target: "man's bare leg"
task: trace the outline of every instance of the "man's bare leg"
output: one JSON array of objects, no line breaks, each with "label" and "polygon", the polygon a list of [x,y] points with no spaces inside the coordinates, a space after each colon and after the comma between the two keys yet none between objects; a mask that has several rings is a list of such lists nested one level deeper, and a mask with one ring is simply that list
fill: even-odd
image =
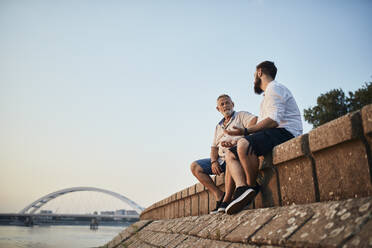
[{"label": "man's bare leg", "polygon": [[204,173],[203,169],[199,166],[199,164],[194,161],[191,165],[190,167],[193,174],[199,181],[202,184],[213,194],[216,200],[216,201],[220,201],[223,195],[223,191],[220,190],[215,184],[210,176]]},{"label": "man's bare leg", "polygon": [[242,165],[233,153],[230,152],[226,157],[226,162],[231,174],[231,175],[235,182],[236,186],[235,194],[235,199],[226,207],[225,212],[228,214],[232,214],[236,213],[240,211],[251,202],[254,196],[254,191],[248,187],[247,182],[250,182],[245,177],[251,175],[246,175],[244,167]]},{"label": "man's bare leg", "polygon": [[244,170],[246,177],[246,181],[247,185],[254,186],[256,185],[256,181],[258,172],[259,163],[258,158],[254,153],[250,152],[247,153],[249,145],[249,143],[247,139],[243,138],[238,141],[237,146],[237,150],[240,161],[241,164]]},{"label": "man's bare leg", "polygon": [[230,172],[229,168],[230,167],[226,166],[225,177],[225,195],[223,201],[223,202],[227,202],[227,203],[231,201],[232,196],[235,189],[235,183],[232,178]]},{"label": "man's bare leg", "polygon": [[244,171],[239,161],[233,153],[229,151],[226,155],[226,168],[228,168],[230,174],[234,182],[236,187],[246,186],[246,179]]}]

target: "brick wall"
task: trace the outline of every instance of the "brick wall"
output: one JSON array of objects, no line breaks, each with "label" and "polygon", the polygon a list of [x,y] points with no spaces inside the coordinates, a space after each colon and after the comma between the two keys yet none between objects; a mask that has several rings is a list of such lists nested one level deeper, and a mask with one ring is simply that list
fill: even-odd
[{"label": "brick wall", "polygon": [[[372,154],[371,150],[372,144],[372,105],[367,105],[359,111],[348,114],[312,130],[308,133],[290,140],[274,148],[273,153],[268,155],[264,158],[260,158],[260,171],[258,181],[262,186],[262,190],[257,196],[252,207],[257,208],[298,204],[363,197],[372,195]],[[167,198],[153,204],[141,213],[141,220],[150,219],[170,219],[188,216],[196,216],[206,214],[215,207],[215,199],[204,186],[198,183],[172,195]],[[224,175],[213,177],[219,187],[224,188]]]}]

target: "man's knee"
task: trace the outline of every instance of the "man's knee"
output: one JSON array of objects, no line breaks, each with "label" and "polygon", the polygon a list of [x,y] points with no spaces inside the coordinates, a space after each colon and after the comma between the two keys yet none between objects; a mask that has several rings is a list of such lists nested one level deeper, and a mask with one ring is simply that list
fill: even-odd
[{"label": "man's knee", "polygon": [[227,151],[225,155],[225,159],[228,164],[229,162],[230,161],[237,160],[237,159],[233,152],[229,151]]},{"label": "man's knee", "polygon": [[203,171],[200,165],[195,161],[190,165],[191,172],[194,174],[199,173]]},{"label": "man's knee", "polygon": [[246,152],[248,148],[249,144],[248,140],[244,138],[242,138],[238,140],[237,145],[237,149],[238,153],[246,153]]}]

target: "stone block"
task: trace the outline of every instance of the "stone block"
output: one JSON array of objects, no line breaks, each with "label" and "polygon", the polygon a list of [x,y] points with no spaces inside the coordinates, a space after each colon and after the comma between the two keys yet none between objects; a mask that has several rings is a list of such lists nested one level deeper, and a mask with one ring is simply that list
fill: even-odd
[{"label": "stone block", "polygon": [[368,105],[367,105],[362,108],[361,113],[363,126],[363,130],[364,134],[368,135],[372,135],[372,104]]},{"label": "stone block", "polygon": [[209,196],[209,212],[211,212],[214,208],[215,210],[216,205],[216,201],[215,196],[211,193]]},{"label": "stone block", "polygon": [[[119,244],[123,242],[128,239],[146,226],[152,222],[144,219],[133,224],[125,229],[116,236],[110,243],[112,243],[111,246],[115,247]],[[110,248],[110,245],[109,246]]]},{"label": "stone block", "polygon": [[181,231],[181,233],[186,235],[190,235],[191,233],[195,235],[206,226],[211,222],[211,218],[215,217],[213,216],[215,215],[204,215],[200,216],[195,216],[190,220],[192,221],[188,221],[187,225]]},{"label": "stone block", "polygon": [[188,188],[185,189],[181,191],[182,198],[185,198],[189,196],[188,192]]},{"label": "stone block", "polygon": [[204,185],[200,184],[202,183],[198,183],[195,185],[196,189],[195,187],[195,192],[198,193],[203,192],[205,189]]},{"label": "stone block", "polygon": [[278,206],[281,204],[280,194],[278,186],[277,173],[277,168],[269,167],[259,171],[257,182],[261,185],[261,189],[258,195],[256,196],[254,204],[255,204],[255,208]]},{"label": "stone block", "polygon": [[196,185],[191,185],[193,186],[188,187],[188,195],[191,196],[195,194],[196,194]]},{"label": "stone block", "polygon": [[143,227],[143,231],[155,231],[159,230],[164,223],[164,221],[162,220],[156,220],[154,221],[153,221],[148,225],[144,228]]},{"label": "stone block", "polygon": [[209,212],[209,193],[208,191],[204,191],[200,193],[199,194],[199,215],[208,214]]},{"label": "stone block", "polygon": [[359,140],[353,140],[330,148],[319,151],[313,154],[316,165],[316,173],[318,177],[318,181],[320,197],[320,201],[336,200],[367,196],[372,194],[372,189],[370,175],[369,166],[364,144]]},{"label": "stone block", "polygon": [[[141,235],[139,235],[138,239],[142,242],[146,243],[147,244],[151,244],[155,242],[159,238],[160,234],[158,232],[154,232],[151,231],[147,232],[142,233],[141,231]],[[150,247],[152,247],[151,245]]]},{"label": "stone block", "polygon": [[170,204],[168,204],[163,207],[165,210],[165,214],[164,218],[166,219],[170,219],[171,217],[171,208]]},{"label": "stone block", "polygon": [[183,248],[198,247],[194,245],[197,243],[196,242],[200,239],[190,236],[189,236],[179,244],[178,243],[177,248]]},{"label": "stone block", "polygon": [[199,195],[194,194],[194,195],[191,196],[191,215],[195,216],[199,215]]},{"label": "stone block", "polygon": [[176,193],[176,200],[178,200],[182,199],[182,191],[180,191]]},{"label": "stone block", "polygon": [[177,238],[178,234],[174,234],[160,233],[156,233],[158,234],[154,235],[150,241],[151,245],[153,245],[157,247],[164,247],[173,241]]},{"label": "stone block", "polygon": [[273,164],[275,165],[288,161],[301,157],[305,156],[305,152],[303,148],[303,139],[307,139],[307,134],[301,136],[299,136],[279,145],[273,148]]},{"label": "stone block", "polygon": [[[288,245],[299,247],[304,246],[311,247],[315,246],[320,247],[339,247],[347,240],[360,230],[365,222],[371,217],[372,206],[372,202],[371,198],[360,198],[358,199],[351,199],[344,201],[311,204],[310,206],[315,213],[310,220],[303,225],[288,241]],[[371,233],[369,229],[369,237]]]},{"label": "stone block", "polygon": [[359,232],[355,234],[355,236],[344,244],[342,247],[345,248],[353,247],[357,248],[362,247],[372,247],[372,219],[370,219],[366,224],[362,226],[362,230]]},{"label": "stone block", "polygon": [[123,241],[120,236],[121,235],[117,235],[113,240],[108,243],[108,248],[112,248],[116,247]]},{"label": "stone block", "polygon": [[235,215],[227,215],[220,213],[214,215],[214,218],[211,218],[208,225],[200,231],[197,232],[196,235],[203,238],[207,238],[217,240],[221,240],[233,230],[243,222],[246,220],[246,211],[241,211],[241,212]]},{"label": "stone block", "polygon": [[149,213],[151,217],[151,219],[156,220],[162,218],[163,216],[161,215],[163,207],[161,207],[151,210],[151,212]]},{"label": "stone block", "polygon": [[158,219],[164,219],[165,217],[166,210],[166,206],[163,206],[155,210],[155,213],[156,219],[160,220]]},{"label": "stone block", "polygon": [[279,182],[282,201],[282,205],[301,204],[311,203],[316,202],[316,196],[313,176],[313,172],[311,160],[307,157],[301,156],[303,157],[298,157],[292,160],[283,162],[277,165],[277,169],[279,177]]},{"label": "stone block", "polygon": [[170,206],[170,219],[172,219],[176,218],[175,213],[176,202],[175,201],[171,203]]},{"label": "stone block", "polygon": [[251,241],[256,244],[261,245],[269,244],[272,245],[281,245],[285,244],[287,239],[301,227],[309,219],[313,216],[314,212],[309,208],[294,205],[290,207],[284,208],[286,207],[279,208],[275,216],[265,225],[260,229],[251,237]]},{"label": "stone block", "polygon": [[171,196],[171,202],[173,202],[177,200],[177,193],[173,194]]},{"label": "stone block", "polygon": [[191,212],[192,206],[191,201],[191,197],[187,197],[186,199],[185,197],[185,216],[191,216],[191,214],[192,210]]},{"label": "stone block", "polygon": [[179,211],[179,207],[180,203],[179,205],[180,200],[178,200],[174,202],[174,218],[179,218],[180,216]]},{"label": "stone block", "polygon": [[357,138],[353,135],[352,124],[351,120],[353,114],[351,113],[334,120],[322,125],[319,127],[309,132],[309,144],[311,152],[316,152],[333,146],[355,138]]},{"label": "stone block", "polygon": [[165,247],[168,248],[173,248],[178,247],[179,243],[180,244],[188,238],[188,236],[181,234],[179,235],[173,240],[168,243]]},{"label": "stone block", "polygon": [[185,199],[181,199],[179,202],[178,216],[181,217],[185,217]]},{"label": "stone block", "polygon": [[230,241],[235,243],[236,242],[246,243],[250,240],[251,236],[259,230],[275,216],[277,211],[275,209],[265,208],[266,209],[248,210],[242,211],[243,213],[242,218],[244,218],[240,223],[237,228],[236,228],[231,232],[224,237],[223,236],[223,240]]},{"label": "stone block", "polygon": [[207,239],[199,239],[194,245],[196,246],[190,246],[193,247],[207,247],[220,248],[224,248],[229,247],[230,243],[226,242],[213,240]]},{"label": "stone block", "polygon": [[[249,244],[233,243],[232,242],[231,246],[228,247],[231,248],[259,248],[259,246],[257,246]],[[261,248],[275,248],[271,246],[263,247],[265,246],[261,246]]]},{"label": "stone block", "polygon": [[[367,149],[369,149],[369,156],[372,156],[371,153],[372,155],[372,104],[371,104],[362,108],[361,113],[362,122],[363,128],[363,132],[365,137],[368,144],[366,148]],[[371,163],[370,166],[370,170],[372,166],[372,164]],[[368,158],[371,160],[372,158]]]}]

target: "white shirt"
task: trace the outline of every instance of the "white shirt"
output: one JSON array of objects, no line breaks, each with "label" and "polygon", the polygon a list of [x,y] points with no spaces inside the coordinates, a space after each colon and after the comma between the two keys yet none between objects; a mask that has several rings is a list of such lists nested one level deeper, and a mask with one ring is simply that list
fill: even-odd
[{"label": "white shirt", "polygon": [[237,140],[244,136],[231,136],[227,134],[224,133],[224,130],[236,130],[232,127],[236,126],[240,128],[247,128],[249,125],[252,119],[256,117],[252,114],[248,112],[244,111],[240,111],[238,112],[234,112],[231,118],[227,124],[225,125],[223,124],[225,119],[224,117],[216,126],[214,137],[212,144],[212,147],[217,147],[218,149],[218,153],[219,157],[218,160],[219,164],[223,164],[225,160],[225,154],[229,148],[224,148],[226,147],[221,146],[221,142],[224,141]]},{"label": "white shirt", "polygon": [[303,131],[300,111],[294,98],[290,91],[283,85],[275,81],[269,83],[264,93],[264,97],[261,103],[260,110],[260,114],[258,119],[258,123],[268,117],[277,122],[280,125],[276,128],[284,128],[295,136],[295,137],[301,135]]}]

